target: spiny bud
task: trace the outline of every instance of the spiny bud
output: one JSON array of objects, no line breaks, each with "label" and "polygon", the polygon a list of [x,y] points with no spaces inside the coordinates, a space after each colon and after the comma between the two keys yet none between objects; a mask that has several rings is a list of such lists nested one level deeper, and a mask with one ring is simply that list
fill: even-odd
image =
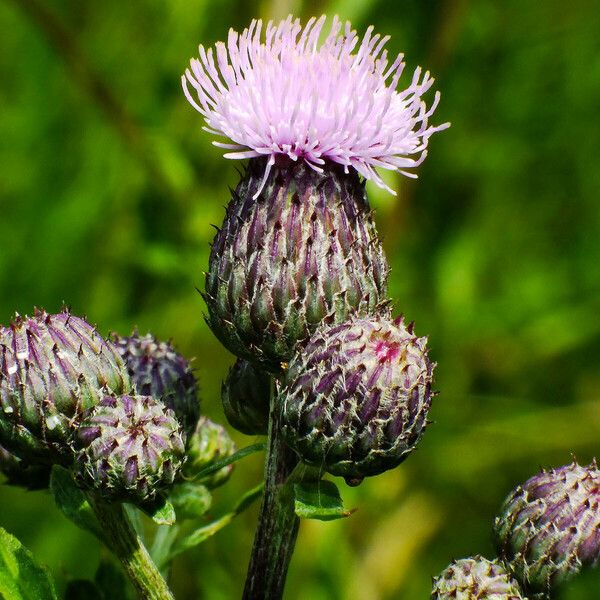
[{"label": "spiny bud", "polygon": [[82,487],[98,491],[106,500],[131,502],[140,505],[145,505],[171,486],[182,465],[185,455],[180,426],[172,411],[150,396],[106,396],[84,415],[74,437],[76,456],[75,466],[78,480]]},{"label": "spiny bud", "polygon": [[223,427],[203,416],[199,420],[195,431],[188,443],[188,459],[184,467],[184,477],[194,480],[210,488],[218,487],[227,481],[233,469],[233,465],[228,465],[200,479],[196,479],[200,471],[234,454],[236,450],[235,444]]},{"label": "spiny bud", "polygon": [[83,411],[98,402],[104,393],[126,393],[132,388],[125,366],[115,347],[104,339],[90,324],[66,311],[53,315],[37,310],[33,317],[16,317],[9,327],[0,327],[0,442],[10,451],[35,462],[66,462],[69,458],[67,443],[74,423]]},{"label": "spiny bud", "polygon": [[415,336],[411,325],[406,327],[401,317],[393,321],[385,315],[368,318],[354,318],[341,325],[321,327],[298,353],[290,365],[285,384],[278,400],[282,408],[283,432],[289,444],[305,462],[345,477],[348,483],[357,484],[366,476],[376,475],[401,463],[415,447],[424,430],[431,399],[432,364],[427,357],[426,339]]},{"label": "spiny bud", "polygon": [[498,560],[490,561],[478,555],[474,557],[454,561],[433,581],[432,600],[526,600],[521,591],[518,584]]},{"label": "spiny bud", "polygon": [[600,473],[595,463],[584,467],[575,463],[535,475],[508,496],[495,523],[495,533],[499,554],[525,589],[536,597],[545,598],[550,591],[586,566],[596,565],[600,557]]},{"label": "spiny bud", "polygon": [[269,408],[271,389],[271,376],[265,371],[245,360],[238,359],[230,370],[222,388],[222,402],[225,415],[229,423],[238,430],[247,435],[266,435],[268,427]]},{"label": "spiny bud", "polygon": [[0,473],[4,474],[6,478],[6,483],[10,485],[20,486],[32,490],[46,489],[49,485],[51,469],[50,465],[44,464],[29,464],[7,450],[0,445]]},{"label": "spiny bud", "polygon": [[253,198],[263,183],[264,161],[257,159],[252,160],[229,205],[222,228],[216,235],[211,251],[205,298],[208,309],[208,323],[215,334],[230,351],[242,358],[257,362],[277,373],[282,362],[290,359],[298,342],[308,337],[322,321],[332,324],[345,321],[351,313],[371,314],[386,302],[387,262],[373,222],[364,189],[355,170],[345,173],[339,165],[326,163],[321,174],[303,163],[281,158],[273,168],[258,197]]},{"label": "spiny bud", "polygon": [[112,338],[127,366],[132,381],[138,394],[151,396],[163,402],[168,408],[172,409],[180,422],[186,435],[192,435],[200,414],[200,405],[198,397],[196,380],[189,362],[168,343],[160,341],[150,334],[141,337],[136,330],[131,337],[121,337],[114,333]]}]

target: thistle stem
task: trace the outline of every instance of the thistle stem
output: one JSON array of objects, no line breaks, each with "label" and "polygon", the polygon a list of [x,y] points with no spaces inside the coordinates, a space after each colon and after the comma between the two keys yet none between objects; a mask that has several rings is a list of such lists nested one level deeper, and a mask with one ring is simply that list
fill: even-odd
[{"label": "thistle stem", "polygon": [[292,490],[288,480],[298,461],[293,451],[288,448],[283,439],[279,418],[279,411],[275,406],[275,398],[272,385],[271,392],[268,440],[265,471],[265,488],[242,600],[278,600],[282,598],[288,569],[298,533],[299,520],[294,511],[294,499]]},{"label": "thistle stem", "polygon": [[108,503],[96,497],[90,497],[89,500],[107,540],[109,547],[118,558],[141,600],[174,600],[173,596],[142,542],[134,530],[121,504]]}]

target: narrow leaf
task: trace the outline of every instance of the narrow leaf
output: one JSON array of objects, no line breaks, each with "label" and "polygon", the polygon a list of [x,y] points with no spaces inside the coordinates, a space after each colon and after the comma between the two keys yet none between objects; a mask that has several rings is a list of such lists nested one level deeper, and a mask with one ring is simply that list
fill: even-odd
[{"label": "narrow leaf", "polygon": [[225,467],[246,457],[252,454],[266,449],[266,443],[258,443],[246,447],[239,450],[233,454],[204,468],[194,475],[194,480],[199,480],[207,476],[220,470]]},{"label": "narrow leaf", "polygon": [[0,597],[4,600],[58,600],[52,579],[46,568],[37,564],[32,555],[16,538],[0,527]]},{"label": "narrow leaf", "polygon": [[321,520],[325,521],[338,519],[347,517],[351,515],[353,511],[345,510],[338,488],[332,481],[323,481],[297,483],[293,485],[295,501],[295,513],[300,518]]}]

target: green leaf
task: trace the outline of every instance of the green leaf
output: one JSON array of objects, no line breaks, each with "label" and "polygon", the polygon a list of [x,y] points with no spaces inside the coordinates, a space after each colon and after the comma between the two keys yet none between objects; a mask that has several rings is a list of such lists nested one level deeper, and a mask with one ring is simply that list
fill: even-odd
[{"label": "green leaf", "polygon": [[57,596],[52,579],[47,569],[37,564],[32,555],[17,539],[0,527],[0,597],[4,600],[57,600]]},{"label": "green leaf", "polygon": [[298,517],[306,519],[313,519],[325,521],[338,519],[347,517],[351,515],[353,511],[349,511],[345,509],[337,486],[332,481],[322,481],[312,482],[305,482],[293,484],[295,503],[295,512]]},{"label": "green leaf", "polygon": [[90,532],[96,536],[100,541],[105,542],[103,533],[85,494],[76,484],[70,471],[58,465],[54,465],[52,469],[50,484],[50,489],[53,495],[56,504],[63,514],[79,527]]},{"label": "green leaf", "polygon": [[231,523],[234,518],[248,508],[255,500],[261,496],[263,488],[262,483],[244,494],[233,508],[233,510],[207,525],[197,529],[188,535],[183,537],[175,542],[171,551],[167,558],[167,562],[171,560],[176,556],[189,549],[198,545]]},{"label": "green leaf", "polygon": [[196,519],[204,515],[210,508],[212,501],[212,496],[209,490],[205,486],[191,482],[187,482],[176,485],[169,494],[169,500],[173,503],[178,519]]}]

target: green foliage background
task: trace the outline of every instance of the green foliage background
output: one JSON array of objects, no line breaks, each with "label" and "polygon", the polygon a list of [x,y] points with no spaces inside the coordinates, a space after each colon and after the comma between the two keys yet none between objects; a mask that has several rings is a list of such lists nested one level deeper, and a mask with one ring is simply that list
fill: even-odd
[{"label": "green foliage background", "polygon": [[[429,335],[440,393],[431,412],[434,421],[417,452],[401,468],[342,492],[348,506],[359,508],[349,520],[334,523],[304,522],[290,573],[288,599],[420,599],[428,597],[431,577],[452,559],[478,552],[491,555],[490,524],[506,493],[541,467],[563,464],[574,454],[584,463],[600,452],[600,164],[600,9],[592,0],[529,2],[518,0],[336,0],[325,1],[153,0],[92,2],[79,0],[0,0],[0,322],[6,323],[14,311],[31,312],[35,304],[56,311],[63,300],[107,331],[129,332],[134,326],[174,339],[180,350],[196,358],[205,414],[222,421],[218,387],[233,358],[221,348],[202,320],[203,303],[193,287],[202,286],[210,239],[237,178],[235,163],[224,160],[181,93],[179,77],[200,41],[208,45],[225,37],[229,26],[243,28],[253,16],[280,17],[291,11],[305,17],[324,12],[349,18],[361,32],[372,22],[378,31],[391,34],[390,52],[406,52],[409,70],[420,63],[433,71],[443,95],[436,121],[451,120],[452,128],[432,139],[430,153],[417,182],[391,177],[397,199],[369,187],[393,271],[390,287],[397,311],[416,321],[416,332]],[[0,487],[0,524],[23,541],[55,573],[60,590],[71,578],[92,577],[101,553],[95,541],[65,520],[44,493],[28,492]],[[219,535],[177,561],[171,577],[178,598],[234,599],[240,595],[256,514],[252,509]],[[255,456],[240,463],[230,483],[216,493],[214,514],[228,507],[261,477],[261,457]],[[596,597],[600,573],[592,573],[574,582],[562,597],[570,600]],[[239,446],[254,441],[235,434]]]}]

